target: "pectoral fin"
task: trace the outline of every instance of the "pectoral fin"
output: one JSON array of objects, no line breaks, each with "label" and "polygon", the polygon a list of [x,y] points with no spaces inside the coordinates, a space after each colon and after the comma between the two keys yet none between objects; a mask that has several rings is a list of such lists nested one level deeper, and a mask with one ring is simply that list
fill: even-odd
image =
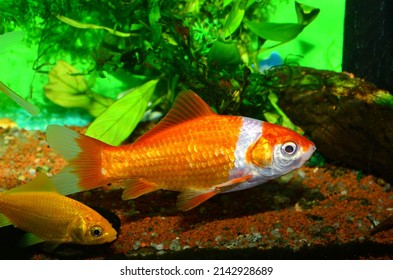
[{"label": "pectoral fin", "polygon": [[151,183],[141,180],[129,180],[131,181],[127,182],[128,184],[122,194],[122,199],[124,200],[133,199],[145,194],[158,190],[160,188],[155,185]]},{"label": "pectoral fin", "polygon": [[249,174],[242,177],[235,178],[223,183],[213,186],[215,189],[222,193],[222,192],[226,192],[242,183],[249,181],[253,176],[250,174]]},{"label": "pectoral fin", "polygon": [[245,182],[251,179],[252,175],[251,174],[245,176],[233,179],[223,183],[213,186],[207,190],[186,190],[182,192],[177,198],[177,208],[182,211],[187,211],[192,209],[199,205],[205,201],[219,193],[225,192],[235,187],[241,183]]}]

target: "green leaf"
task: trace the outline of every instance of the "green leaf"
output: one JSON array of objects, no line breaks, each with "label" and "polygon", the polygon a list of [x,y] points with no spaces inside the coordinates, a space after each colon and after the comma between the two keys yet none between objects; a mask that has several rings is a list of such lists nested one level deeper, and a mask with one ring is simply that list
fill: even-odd
[{"label": "green leaf", "polygon": [[258,36],[264,39],[282,42],[287,42],[297,37],[300,33],[305,27],[304,25],[293,23],[274,23],[264,22],[258,23],[246,20],[245,21],[245,26]]},{"label": "green leaf", "polygon": [[224,8],[233,2],[233,0],[224,0],[223,2],[223,6]]},{"label": "green leaf", "polygon": [[[293,123],[286,115],[281,109],[278,105],[278,97],[275,93],[271,93],[267,96],[271,104],[275,110],[277,114],[269,112],[264,113],[264,115],[267,121],[273,123],[279,124],[297,132],[300,134],[303,134],[302,130]],[[281,119],[281,122],[279,122],[279,119]]]},{"label": "green leaf", "polygon": [[224,31],[223,38],[226,38],[232,35],[240,25],[244,17],[246,4],[247,4],[247,1],[241,0],[237,0],[234,4],[223,28]]},{"label": "green leaf", "polygon": [[265,3],[260,3],[263,1],[259,0],[248,0],[246,6],[246,10],[254,4],[260,4],[265,5]]},{"label": "green leaf", "polygon": [[319,14],[320,10],[316,8],[311,7],[297,2],[295,0],[295,6],[298,19],[298,23],[302,25],[306,26],[312,22],[316,17]]},{"label": "green leaf", "polygon": [[159,79],[155,79],[147,82],[126,95],[122,98],[114,103],[97,118],[93,122],[87,129],[86,134],[87,135],[112,145],[118,145],[128,137],[132,132],[141,119],[148,105],[148,103],[155,89]]},{"label": "green leaf", "polygon": [[183,10],[184,14],[195,14],[195,15],[199,13],[201,7],[205,1],[206,0],[197,0],[195,1],[185,1],[184,7]]},{"label": "green leaf", "polygon": [[91,99],[91,104],[87,107],[86,108],[90,114],[94,117],[96,117],[100,115],[102,113],[116,101],[114,99],[105,97],[98,94],[93,94],[95,95],[91,95],[92,101]]},{"label": "green leaf", "polygon": [[220,68],[221,67],[227,65],[238,65],[242,63],[239,51],[235,43],[231,40],[223,40],[220,38],[214,42],[212,47],[208,54],[207,59],[209,63],[214,65]]},{"label": "green leaf", "polygon": [[289,41],[297,37],[303,30],[306,27],[316,18],[320,11],[319,9],[308,6],[295,2],[295,6],[298,19],[298,23],[280,23],[260,22],[260,23],[247,20],[244,20],[245,26],[258,36],[264,39],[269,40],[278,41],[284,43]]}]

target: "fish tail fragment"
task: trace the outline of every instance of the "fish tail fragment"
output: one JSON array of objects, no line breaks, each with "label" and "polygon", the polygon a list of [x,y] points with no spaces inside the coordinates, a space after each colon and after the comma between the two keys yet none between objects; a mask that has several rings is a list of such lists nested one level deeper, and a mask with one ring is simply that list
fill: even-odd
[{"label": "fish tail fragment", "polygon": [[4,93],[6,95],[13,100],[22,107],[28,112],[32,115],[34,116],[38,115],[40,111],[38,107],[31,103],[30,103],[21,97],[2,82],[0,80],[0,91]]},{"label": "fish tail fragment", "polygon": [[68,163],[60,172],[51,178],[60,193],[66,195],[83,191],[99,187],[108,183],[108,180],[102,172],[102,151],[107,144],[95,139],[78,133],[68,128],[57,125],[49,125],[46,132],[48,145],[52,148],[64,158]]},{"label": "fish tail fragment", "polygon": [[191,210],[191,209],[196,207],[205,201],[219,193],[217,190],[211,190],[203,192],[194,190],[187,190],[180,193],[177,198],[177,202],[176,205],[178,209],[182,211],[186,211]]}]

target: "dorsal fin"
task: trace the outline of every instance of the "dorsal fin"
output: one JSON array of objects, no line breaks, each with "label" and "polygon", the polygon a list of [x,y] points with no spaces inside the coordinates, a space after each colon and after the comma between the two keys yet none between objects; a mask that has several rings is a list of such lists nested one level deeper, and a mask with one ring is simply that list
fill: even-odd
[{"label": "dorsal fin", "polygon": [[57,192],[57,190],[55,186],[52,182],[45,174],[41,173],[35,178],[31,181],[23,185],[9,190],[7,193],[30,192]]},{"label": "dorsal fin", "polygon": [[152,129],[137,139],[137,141],[145,140],[168,128],[176,125],[199,117],[211,115],[215,114],[211,108],[196,93],[190,90],[185,90],[178,94],[174,102],[172,107],[164,118]]}]

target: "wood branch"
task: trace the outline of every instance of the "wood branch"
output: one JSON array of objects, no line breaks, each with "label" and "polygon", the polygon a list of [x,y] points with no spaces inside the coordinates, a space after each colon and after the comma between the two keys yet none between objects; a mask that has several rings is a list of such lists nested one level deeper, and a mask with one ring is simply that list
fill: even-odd
[{"label": "wood branch", "polygon": [[388,92],[378,88],[372,84],[347,73],[339,73],[309,68],[291,68],[290,71],[283,71],[278,73],[280,80],[287,85],[281,88],[278,93],[280,97],[279,105],[295,124],[301,127],[312,139],[316,144],[318,150],[329,159],[335,161],[340,161],[352,167],[378,175],[393,184],[393,96]]}]

